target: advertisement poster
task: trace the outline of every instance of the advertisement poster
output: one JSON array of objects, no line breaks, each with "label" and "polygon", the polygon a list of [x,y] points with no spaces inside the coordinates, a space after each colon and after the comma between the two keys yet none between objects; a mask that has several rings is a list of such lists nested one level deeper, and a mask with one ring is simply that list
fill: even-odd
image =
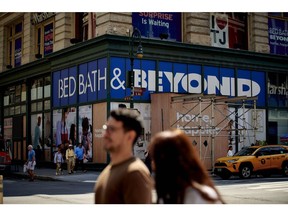
[{"label": "advertisement poster", "polygon": [[69,143],[69,139],[70,135],[71,125],[74,124],[76,125],[76,108],[74,107],[70,107],[68,108],[58,109],[53,111],[53,146],[57,147],[62,144],[66,144]]},{"label": "advertisement poster", "polygon": [[283,20],[268,18],[268,30],[269,38],[270,52],[271,54],[288,55],[288,22]]},{"label": "advertisement poster", "polygon": [[211,45],[215,47],[228,48],[229,48],[229,44],[228,25],[228,15],[222,14],[211,14],[210,19],[210,29]]},{"label": "advertisement poster", "polygon": [[181,13],[158,13],[160,12],[154,13],[142,12],[140,13],[132,13],[132,24],[134,28],[138,28],[140,30],[141,34],[142,37],[159,39],[163,39],[173,41],[177,41],[181,42]]},{"label": "advertisement poster", "polygon": [[88,106],[83,106],[79,107],[79,111],[78,128],[78,133],[79,143],[81,142],[85,150],[86,158],[88,161],[92,161],[93,147],[93,137],[92,114],[92,105],[86,105]]},{"label": "advertisement poster", "polygon": [[46,55],[53,52],[53,23],[51,23],[47,25],[44,28],[44,55]]},{"label": "advertisement poster", "polygon": [[15,63],[14,61],[15,67],[17,66],[20,66],[21,65],[22,49],[22,38],[20,37],[21,38],[17,38],[15,41]]}]

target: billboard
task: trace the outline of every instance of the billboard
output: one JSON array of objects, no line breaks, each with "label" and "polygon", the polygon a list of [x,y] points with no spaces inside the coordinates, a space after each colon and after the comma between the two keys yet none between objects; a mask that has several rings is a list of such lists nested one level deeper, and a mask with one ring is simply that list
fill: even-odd
[{"label": "billboard", "polygon": [[132,24],[134,28],[138,28],[140,30],[142,38],[143,37],[149,38],[166,39],[172,41],[177,41],[181,42],[181,13],[172,13],[162,12],[164,13],[156,12],[153,13],[149,12],[143,12],[139,13],[132,13]]},{"label": "billboard", "polygon": [[288,55],[288,21],[270,18],[268,18],[268,28],[269,40],[270,52],[271,54]]}]

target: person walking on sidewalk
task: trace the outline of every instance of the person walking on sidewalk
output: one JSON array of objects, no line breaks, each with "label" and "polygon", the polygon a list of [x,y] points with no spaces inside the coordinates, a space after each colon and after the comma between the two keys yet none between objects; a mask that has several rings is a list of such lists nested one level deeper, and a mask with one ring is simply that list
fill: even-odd
[{"label": "person walking on sidewalk", "polygon": [[81,168],[82,172],[86,172],[83,161],[85,156],[85,150],[81,143],[79,143],[75,150],[76,159],[75,170],[76,172],[81,164]]},{"label": "person walking on sidewalk", "polygon": [[191,144],[191,140],[189,138],[183,131],[174,129],[157,133],[152,139],[152,141],[148,147],[152,162],[152,168],[155,174],[155,181],[157,196],[157,203],[172,204],[220,204],[224,202],[214,185],[199,157],[195,149]]},{"label": "person walking on sidewalk", "polygon": [[60,175],[61,174],[62,164],[63,163],[64,163],[63,157],[62,155],[60,146],[59,145],[58,150],[55,154],[54,157],[54,162],[56,165],[56,175]]},{"label": "person walking on sidewalk", "polygon": [[104,131],[104,148],[110,153],[111,161],[101,173],[95,186],[95,204],[152,204],[152,189],[153,185],[149,170],[146,166],[140,159],[133,156],[133,147],[142,132],[142,123],[139,118],[140,118],[139,113],[135,110],[121,109],[111,111],[111,112],[107,122],[103,127]]},{"label": "person walking on sidewalk", "polygon": [[72,149],[73,145],[71,144],[69,144],[67,151],[66,149],[66,153],[67,169],[69,174],[73,173],[74,168],[73,164],[74,166],[75,154],[73,148]]},{"label": "person walking on sidewalk", "polygon": [[32,145],[28,145],[28,161],[26,162],[27,166],[27,171],[28,173],[30,178],[29,181],[34,181],[34,175],[35,177],[34,170],[36,163],[36,155]]},{"label": "person walking on sidewalk", "polygon": [[233,147],[230,145],[228,148],[227,153],[227,157],[232,157],[233,155]]}]

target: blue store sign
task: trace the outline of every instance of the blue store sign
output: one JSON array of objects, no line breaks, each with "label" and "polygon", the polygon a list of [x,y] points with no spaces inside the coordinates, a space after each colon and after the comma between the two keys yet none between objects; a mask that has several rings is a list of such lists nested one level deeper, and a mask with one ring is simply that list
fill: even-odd
[{"label": "blue store sign", "polygon": [[[142,96],[134,96],[138,100],[150,100],[150,93],[155,92],[194,93],[214,94],[224,96],[232,97],[239,96],[258,97],[257,106],[265,106],[265,73],[261,72],[245,70],[235,70],[231,68],[227,68],[177,63],[160,61],[157,68],[157,62],[150,60],[139,60],[135,59],[134,68],[134,86],[146,89]],[[107,59],[102,59],[79,65],[80,66],[66,69],[53,73],[53,107],[71,105],[77,103],[85,103],[105,99],[109,89],[111,99],[123,99],[127,96],[131,95],[130,89],[125,89],[125,81],[126,73],[130,68],[130,61],[128,58],[110,57],[110,71],[107,70]]]}]

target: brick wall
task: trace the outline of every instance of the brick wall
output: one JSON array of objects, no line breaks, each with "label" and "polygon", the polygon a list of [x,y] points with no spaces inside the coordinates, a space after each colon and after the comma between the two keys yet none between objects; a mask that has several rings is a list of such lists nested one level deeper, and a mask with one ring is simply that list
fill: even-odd
[{"label": "brick wall", "polygon": [[269,41],[268,34],[268,13],[251,13],[249,18],[250,18],[249,22],[250,26],[249,27],[249,50],[252,51],[263,53],[270,53]]},{"label": "brick wall", "polygon": [[210,46],[211,45],[209,20],[210,18],[210,14],[208,13],[183,13],[183,32],[184,37],[183,38],[183,42],[194,44]]}]

